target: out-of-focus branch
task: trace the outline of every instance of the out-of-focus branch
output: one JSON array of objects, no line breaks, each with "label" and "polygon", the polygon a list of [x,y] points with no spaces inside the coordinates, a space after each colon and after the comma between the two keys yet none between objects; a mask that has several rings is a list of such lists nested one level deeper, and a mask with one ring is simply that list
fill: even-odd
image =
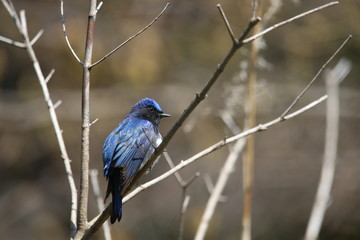
[{"label": "out-of-focus branch", "polygon": [[[187,181],[184,181],[180,174],[177,172],[174,174],[178,181],[182,189],[181,207],[180,212],[179,231],[178,240],[182,240],[183,239],[183,235],[185,222],[185,216],[190,199],[190,195],[186,194],[187,189],[196,178],[200,176],[200,172],[195,173],[195,175],[186,182]],[[163,154],[168,163],[170,167],[170,168],[174,168],[175,166],[170,156],[167,151],[164,151]]]},{"label": "out-of-focus branch", "polygon": [[106,59],[122,47],[138,36],[144,32],[154,24],[163,14],[166,10],[170,3],[167,3],[166,5],[160,13],[147,25],[135,34],[119,45],[103,57],[99,60],[92,64],[91,67],[93,67]]},{"label": "out-of-focus branch", "polygon": [[231,173],[233,172],[234,166],[237,160],[245,145],[245,139],[239,139],[233,147],[223,167],[220,172],[218,180],[214,188],[208,201],[199,226],[194,239],[196,240],[200,240],[204,239],[207,230],[211,219],[221,196],[223,190],[226,184]]},{"label": "out-of-focus branch", "polygon": [[26,19],[24,10],[21,10],[20,13],[21,18],[19,18],[15,9],[11,1],[9,0],[2,0],[2,2],[9,13],[12,17],[18,29],[24,40],[24,43],[22,43],[26,49],[31,60],[43,93],[45,102],[46,102],[54,129],[56,135],[62,158],[63,158],[65,169],[70,187],[71,199],[70,229],[70,236],[73,237],[76,231],[77,198],[77,192],[75,183],[71,167],[71,161],[68,155],[63,137],[61,128],[57,118],[56,108],[51,99],[47,83],[51,76],[49,75],[45,80],[45,78],[34,50],[32,46],[41,35],[42,31],[41,30],[31,42],[28,32]]},{"label": "out-of-focus branch", "polygon": [[[251,212],[252,206],[253,184],[254,167],[255,155],[255,136],[250,134],[247,139],[245,150],[243,157],[243,206],[242,223],[242,227],[241,240],[251,240]],[[260,50],[258,41],[251,42],[250,54],[248,62],[248,75],[246,100],[245,113],[245,123],[244,129],[248,129],[254,127],[256,124],[256,101],[257,69],[256,69],[258,54]],[[262,28],[261,23],[254,27],[254,33],[257,34]],[[256,0],[253,4],[256,5],[261,5],[261,3],[258,4]],[[263,8],[259,7],[259,11]],[[252,7],[256,9],[255,5]],[[259,12],[258,15],[262,15]]]},{"label": "out-of-focus branch", "polygon": [[326,119],[326,125],[325,144],[323,164],[319,183],[314,204],[312,210],[306,231],[305,240],[317,240],[325,214],[327,208],[329,204],[331,196],[330,196],[336,168],[337,148],[338,143],[339,121],[339,84],[346,76],[350,72],[351,65],[349,62],[342,60],[338,64],[334,69],[326,74],[326,83],[327,93],[329,97],[327,102]]},{"label": "out-of-focus branch", "polygon": [[[92,169],[91,171],[90,169],[90,178],[92,186],[97,204],[99,212],[102,212],[105,208],[103,198],[101,195],[101,193],[98,180],[98,172],[96,169]],[[109,222],[105,221],[103,225],[104,238],[105,240],[109,240],[113,239],[111,237]]]}]

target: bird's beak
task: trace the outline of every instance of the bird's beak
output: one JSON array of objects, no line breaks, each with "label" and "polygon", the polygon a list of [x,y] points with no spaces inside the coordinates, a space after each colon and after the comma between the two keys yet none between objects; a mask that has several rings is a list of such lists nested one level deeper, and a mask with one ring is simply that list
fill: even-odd
[{"label": "bird's beak", "polygon": [[172,116],[169,114],[163,113],[161,113],[159,114],[161,118],[168,117]]}]

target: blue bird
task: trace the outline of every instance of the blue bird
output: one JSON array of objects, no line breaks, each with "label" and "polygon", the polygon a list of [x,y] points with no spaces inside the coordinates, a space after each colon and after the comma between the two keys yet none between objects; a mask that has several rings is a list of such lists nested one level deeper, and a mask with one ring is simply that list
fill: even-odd
[{"label": "blue bird", "polygon": [[122,197],[138,170],[142,168],[150,158],[154,152],[156,147],[158,147],[163,140],[159,132],[158,127],[161,118],[171,116],[163,112],[158,103],[153,100],[148,98],[144,98],[135,104],[129,113],[121,123],[110,134],[106,139],[103,148],[104,174],[108,181],[108,185],[105,199],[112,193],[112,211],[110,220],[113,224],[116,220],[120,221],[122,216]]}]

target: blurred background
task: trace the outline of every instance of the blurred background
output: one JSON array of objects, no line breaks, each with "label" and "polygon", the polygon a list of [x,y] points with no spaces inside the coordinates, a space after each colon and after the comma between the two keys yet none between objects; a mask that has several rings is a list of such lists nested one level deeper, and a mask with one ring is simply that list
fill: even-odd
[{"label": "blurred background", "polygon": [[[162,121],[160,129],[165,134],[210,77],[231,46],[231,41],[216,7],[217,1],[172,1],[168,10],[151,28],[92,70],[91,89],[91,119],[100,119],[91,129],[91,169],[99,169],[99,181],[104,195],[107,183],[102,176],[102,145],[106,137],[118,124],[137,100],[146,97],[154,98],[171,117]],[[360,1],[344,0],[338,5],[306,17],[267,34],[262,42],[258,60],[257,123],[264,123],[278,117],[294,99],[350,33],[354,36],[329,66],[330,69],[343,57],[351,61],[353,68],[340,87],[340,104],[341,110],[337,166],[331,204],[328,208],[319,239],[360,239],[360,81],[360,27]],[[0,42],[0,235],[2,239],[65,239],[69,237],[70,192],[59,149],[39,84],[26,51]],[[295,119],[284,122],[256,135],[255,165],[252,227],[253,239],[302,239],[315,197],[323,156],[325,124],[325,102]],[[32,1],[14,0],[16,10],[25,9],[30,33],[34,35],[42,28],[45,32],[34,47],[45,75],[54,67],[56,71],[48,86],[54,103],[61,98],[62,104],[57,110],[78,187],[79,182],[81,77],[82,70],[67,48],[62,32],[59,1],[41,0]],[[177,164],[232,133],[222,121],[220,113],[231,106],[231,113],[239,126],[243,126],[245,82],[241,80],[249,53],[249,45],[238,52],[204,101],[194,112],[166,149]],[[182,190],[175,177],[171,177],[137,196],[124,206],[123,221],[111,227],[113,239],[176,239],[178,234]],[[105,1],[97,17],[93,60],[98,59],[149,23],[165,7],[165,1],[136,0],[132,1]],[[184,179],[189,179],[198,171],[201,176],[187,189],[191,197],[185,221],[185,239],[193,239],[209,195],[204,179],[207,175],[215,183],[228,153],[228,146],[218,151],[198,161],[180,172]],[[239,160],[224,192],[227,201],[219,203],[205,239],[240,239],[243,193],[242,192],[242,166]],[[68,37],[79,57],[83,57],[88,5],[88,1],[65,1],[64,7]],[[236,35],[240,34],[252,15],[251,1],[229,1],[220,1]],[[323,4],[328,1],[281,1],[276,13],[268,22],[268,26]],[[0,11],[0,35],[17,40],[21,39],[13,22],[1,4]],[[294,108],[300,108],[326,93],[322,76]],[[139,182],[146,182],[169,169],[163,157],[156,167]],[[92,190],[90,190],[89,217],[95,217],[98,213]],[[264,1],[263,13],[270,8],[270,1]],[[94,239],[103,239],[103,234],[99,231]]]}]

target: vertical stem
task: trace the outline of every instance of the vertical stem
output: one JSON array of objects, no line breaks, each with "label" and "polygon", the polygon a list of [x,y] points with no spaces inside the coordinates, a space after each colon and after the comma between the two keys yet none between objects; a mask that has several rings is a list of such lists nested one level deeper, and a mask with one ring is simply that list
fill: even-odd
[{"label": "vertical stem", "polygon": [[321,171],[321,175],[313,207],[306,231],[305,240],[314,240],[318,239],[321,227],[325,214],[327,208],[331,198],[331,190],[334,179],[336,166],[337,150],[338,139],[339,121],[339,91],[338,87],[339,81],[334,75],[334,70],[327,75],[326,83],[328,98],[327,102],[326,121],[325,146],[323,164]]},{"label": "vertical stem", "polygon": [[92,56],[93,44],[94,33],[96,17],[96,10],[97,0],[90,0],[90,7],[88,21],[86,41],[85,52],[83,67],[82,92],[82,123],[81,152],[80,195],[78,213],[78,231],[82,232],[86,229],[87,225],[87,212],[88,202],[89,180],[89,160],[90,162],[89,145],[90,121],[89,101],[90,89],[90,69]]},{"label": "vertical stem", "polygon": [[[246,150],[243,162],[243,185],[244,199],[243,206],[242,227],[241,240],[251,240],[251,210],[252,206],[253,184],[253,179],[255,155],[255,139],[254,135],[247,136],[247,141]],[[249,59],[248,76],[248,90],[247,94],[248,112],[246,123],[247,126],[245,128],[249,129],[255,127],[256,121],[256,77],[257,79],[256,70],[256,61],[258,54],[259,49],[258,42],[254,41],[251,46],[251,50]],[[255,34],[261,31],[261,24],[257,24],[254,29],[254,34]],[[253,3],[255,8],[257,4],[255,0]],[[255,9],[253,18],[255,18]]]}]

